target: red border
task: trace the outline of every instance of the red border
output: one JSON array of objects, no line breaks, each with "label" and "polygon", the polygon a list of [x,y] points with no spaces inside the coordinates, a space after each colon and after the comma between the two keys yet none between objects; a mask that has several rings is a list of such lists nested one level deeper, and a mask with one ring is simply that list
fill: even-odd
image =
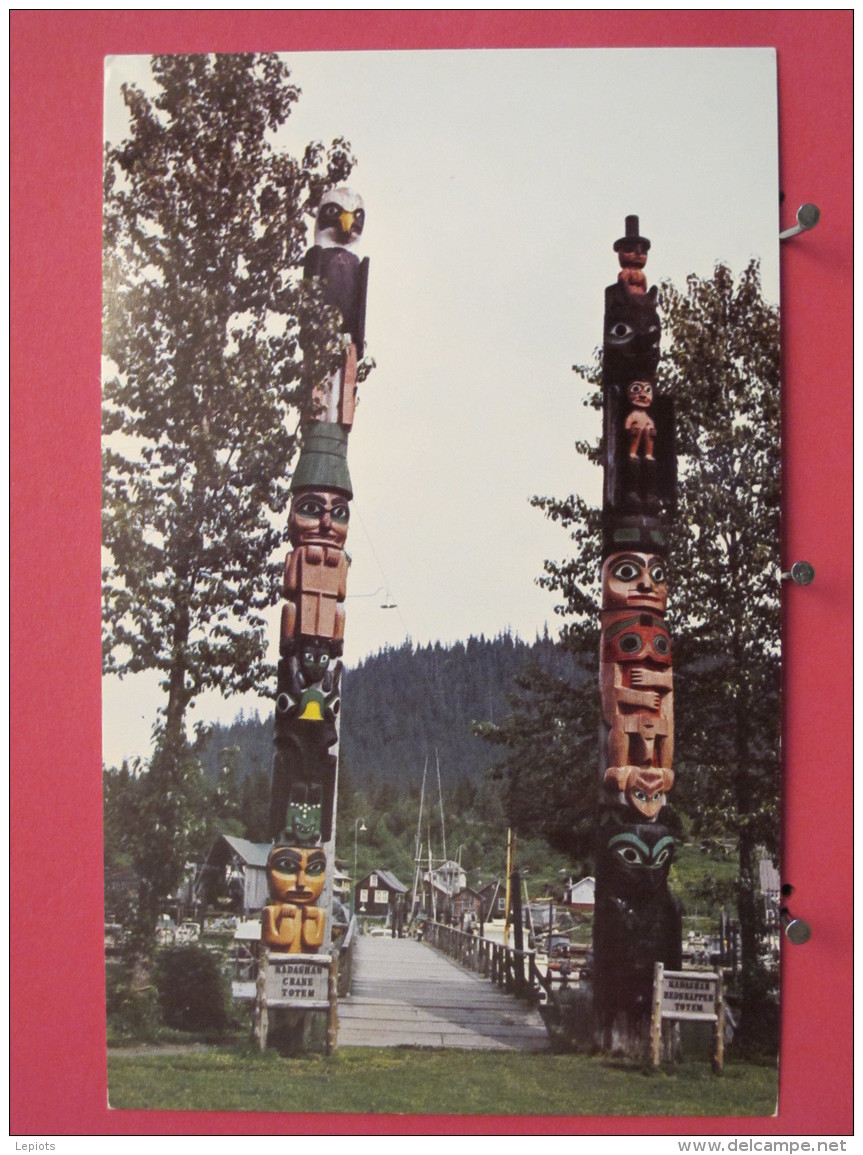
[{"label": "red border", "polygon": [[[776,46],[779,60],[782,182],[788,196],[782,224],[787,228],[799,203],[813,199],[823,210],[818,229],[783,246],[786,561],[811,559],[819,575],[812,587],[787,592],[786,879],[796,885],[792,908],[814,925],[811,943],[785,951],[781,1100],[777,1119],[502,1119],[379,1117],[361,1119],[364,1133],[513,1133],[661,1133],[848,1134],[852,1128],[851,631],[851,619],[852,343],[852,11],[820,11],[251,11],[11,11],[11,202],[12,768],[11,1132],[15,1134],[271,1133],[284,1131],[285,1116],[216,1113],[110,1112],[106,1109],[101,935],[99,565],[99,353],[102,67],[105,53],[460,47]],[[40,889],[38,855],[47,835],[75,870],[52,901]],[[47,943],[64,951],[63,990],[34,961],[34,949]],[[361,1116],[305,1116],[304,1124],[320,1133],[356,1132]]]}]

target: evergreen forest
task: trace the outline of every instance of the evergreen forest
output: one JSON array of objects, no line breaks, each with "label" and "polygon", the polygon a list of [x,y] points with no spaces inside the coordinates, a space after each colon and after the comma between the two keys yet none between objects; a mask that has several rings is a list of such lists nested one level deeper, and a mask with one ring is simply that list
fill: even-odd
[{"label": "evergreen forest", "polygon": [[[530,644],[506,632],[490,640],[482,636],[448,646],[439,643],[386,648],[343,671],[337,835],[337,855],[352,868],[355,824],[359,821],[367,827],[357,838],[358,869],[380,867],[391,870],[408,885],[412,879],[424,766],[427,770],[422,826],[419,835],[425,857],[431,841],[433,858],[458,858],[469,873],[470,885],[504,872],[507,823],[500,784],[493,776],[500,752],[474,732],[478,725],[502,721],[512,710],[517,678],[546,675],[577,685],[590,677],[574,656],[556,646],[546,632]],[[273,717],[240,712],[231,725],[214,724],[198,753],[211,789],[234,800],[225,831],[264,841],[273,749]],[[546,878],[573,865],[538,839],[525,840],[520,861]]]}]

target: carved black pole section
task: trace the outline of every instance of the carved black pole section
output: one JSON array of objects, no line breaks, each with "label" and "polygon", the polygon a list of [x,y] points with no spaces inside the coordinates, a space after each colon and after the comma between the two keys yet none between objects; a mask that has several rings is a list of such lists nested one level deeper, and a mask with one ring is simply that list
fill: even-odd
[{"label": "carved black pole section", "polygon": [[672,400],[659,394],[655,383],[661,332],[656,287],[648,288],[644,270],[651,241],[640,235],[638,216],[627,216],[624,236],[613,244],[621,266],[617,281],[605,290],[602,390],[604,468],[600,680],[603,726],[601,749],[601,795],[596,848],[596,899],[594,929],[594,1006],[600,1047],[640,1057],[648,1042],[654,966],[659,961],[672,971],[681,967],[681,907],[668,891],[667,880],[674,855],[674,841],[661,816],[673,783],[674,713],[671,639],[666,625],[668,522],[675,512],[676,462]]},{"label": "carved black pole section", "polygon": [[361,261],[352,250],[363,230],[364,210],[361,198],[349,188],[338,188],[323,196],[316,223],[315,243],[305,256],[304,277],[318,279],[324,302],[338,309],[342,319],[342,355],[334,373],[319,367],[311,334],[301,334],[305,371],[312,387],[309,408],[303,415],[300,455],[291,484],[292,500],[287,528],[292,549],[285,562],[274,736],[275,745],[270,806],[269,837],[273,844],[267,868],[270,904],[263,909],[262,939],[270,951],[288,955],[325,953],[329,946],[336,802],[338,731],[348,558],[345,549],[353,493],[347,462],[347,446],[355,409],[358,363],[363,353],[368,258]]}]

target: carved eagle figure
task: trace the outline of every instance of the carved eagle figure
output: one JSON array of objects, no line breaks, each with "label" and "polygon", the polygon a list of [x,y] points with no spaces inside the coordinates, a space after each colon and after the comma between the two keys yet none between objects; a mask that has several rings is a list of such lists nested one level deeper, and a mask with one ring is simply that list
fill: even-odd
[{"label": "carved eagle figure", "polygon": [[360,259],[352,250],[361,236],[365,221],[365,211],[362,198],[350,188],[338,187],[323,196],[317,215],[314,246],[307,252],[304,263],[304,277],[319,277],[324,285],[324,298],[326,303],[339,309],[343,320],[343,331],[348,333],[356,347],[358,356],[362,357],[364,346],[366,300],[369,265],[368,258]]}]

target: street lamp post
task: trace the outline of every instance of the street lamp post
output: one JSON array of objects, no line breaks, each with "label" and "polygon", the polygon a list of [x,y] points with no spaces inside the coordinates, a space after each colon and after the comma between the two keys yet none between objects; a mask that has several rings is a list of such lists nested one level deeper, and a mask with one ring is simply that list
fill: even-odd
[{"label": "street lamp post", "polygon": [[360,829],[364,831],[367,829],[362,818],[356,818],[355,823],[353,874],[351,892],[351,916],[353,917],[355,913],[355,905],[357,878],[358,833]]}]

